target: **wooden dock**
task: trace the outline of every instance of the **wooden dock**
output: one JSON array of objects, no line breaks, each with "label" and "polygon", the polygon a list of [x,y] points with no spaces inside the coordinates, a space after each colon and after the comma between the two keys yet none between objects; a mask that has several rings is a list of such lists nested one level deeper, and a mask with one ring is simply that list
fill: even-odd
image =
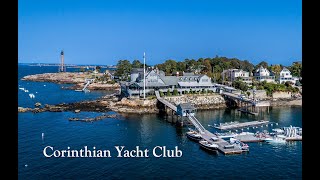
[{"label": "wooden dock", "polygon": [[202,138],[211,143],[214,143],[218,145],[219,146],[218,150],[225,155],[234,154],[239,154],[250,151],[248,150],[244,150],[237,146],[235,146],[232,148],[227,148],[226,150],[225,146],[230,146],[231,144],[227,141],[223,139],[220,138],[216,141],[214,141],[210,138],[213,137],[218,137],[214,134],[213,134],[207,130],[206,129],[204,134],[200,134],[202,135]]},{"label": "wooden dock", "polygon": [[225,130],[241,128],[247,127],[256,126],[267,124],[269,123],[269,121],[261,120],[259,121],[255,121],[240,123],[239,122],[229,123],[221,124],[217,126],[213,126],[216,128],[220,130]]},{"label": "wooden dock", "polygon": [[[187,115],[187,116],[189,120],[195,127],[200,133],[203,139],[211,143],[214,143],[218,145],[219,146],[218,151],[226,155],[229,154],[240,154],[244,152],[248,152],[250,150],[242,150],[240,147],[236,146],[231,147],[226,149],[225,146],[231,146],[231,144],[227,141],[223,139],[219,138],[214,134],[205,129],[202,125],[197,119],[197,118],[190,114]],[[177,107],[171,103],[164,99],[160,97],[159,91],[155,91],[155,94],[158,100],[165,105],[174,111],[177,111]],[[218,138],[218,140],[214,141],[210,138],[214,137]]]},{"label": "wooden dock", "polygon": [[260,138],[257,137],[251,134],[246,134],[248,135],[239,135],[235,137],[237,139],[242,142],[246,143],[251,142],[263,142],[265,138],[264,137]]}]

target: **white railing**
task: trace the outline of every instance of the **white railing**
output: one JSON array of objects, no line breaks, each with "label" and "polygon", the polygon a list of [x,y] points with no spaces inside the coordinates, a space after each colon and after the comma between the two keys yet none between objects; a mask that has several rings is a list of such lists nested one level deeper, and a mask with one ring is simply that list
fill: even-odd
[{"label": "white railing", "polygon": [[205,133],[205,129],[197,119],[192,115],[189,114],[187,115],[189,119],[192,123],[198,130],[201,134]]}]

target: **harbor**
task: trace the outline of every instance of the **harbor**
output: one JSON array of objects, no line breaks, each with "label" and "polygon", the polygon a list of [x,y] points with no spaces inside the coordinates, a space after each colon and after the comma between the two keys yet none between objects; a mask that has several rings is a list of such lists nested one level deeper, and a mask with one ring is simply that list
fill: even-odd
[{"label": "harbor", "polygon": [[[168,101],[160,97],[158,90],[155,92],[158,102],[163,104],[166,113],[170,113],[178,117],[177,125],[183,126],[183,122],[182,118],[187,117],[189,121],[195,128],[194,130],[190,128],[188,133],[187,131],[187,135],[190,139],[199,143],[200,147],[208,151],[215,152],[219,152],[225,155],[234,154],[239,154],[249,152],[249,145],[245,144],[246,143],[260,142],[275,143],[284,143],[288,141],[302,141],[302,128],[298,127],[288,127],[278,128],[272,129],[272,133],[265,130],[262,132],[257,131],[256,133],[248,132],[244,132],[243,127],[248,129],[252,126],[252,129],[260,127],[268,127],[269,123],[271,128],[274,124],[278,126],[278,123],[273,123],[266,120],[259,120],[239,123],[238,121],[232,122],[220,123],[219,125],[215,124],[213,127],[218,130],[223,131],[229,130],[229,133],[213,133],[204,128],[204,127],[195,116],[196,108],[192,104],[188,103],[180,104],[177,107]],[[231,133],[231,129],[237,131],[240,127],[242,131],[241,133]]]},{"label": "harbor", "polygon": [[[244,152],[248,152],[250,150],[246,148],[245,149],[240,146],[236,146],[212,133],[205,129],[202,125],[197,119],[194,115],[195,108],[192,105],[188,104],[178,105],[178,107],[177,107],[169,102],[160,97],[159,93],[157,90],[155,93],[157,98],[159,102],[163,103],[167,108],[171,109],[172,113],[174,113],[174,112],[182,117],[187,117],[197,130],[203,141],[204,140],[205,140],[207,144],[213,145],[217,145],[217,148],[214,148],[213,151],[219,150],[218,151],[225,155],[230,154],[240,154]],[[181,124],[184,121],[180,121]]]}]

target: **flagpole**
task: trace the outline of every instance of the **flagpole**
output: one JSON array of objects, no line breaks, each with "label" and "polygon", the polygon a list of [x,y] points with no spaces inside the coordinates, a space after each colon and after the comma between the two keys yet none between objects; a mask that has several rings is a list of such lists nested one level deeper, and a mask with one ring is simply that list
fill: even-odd
[{"label": "flagpole", "polygon": [[145,98],[146,93],[145,90],[146,83],[145,74],[145,51],[143,56],[144,62],[144,100]]}]

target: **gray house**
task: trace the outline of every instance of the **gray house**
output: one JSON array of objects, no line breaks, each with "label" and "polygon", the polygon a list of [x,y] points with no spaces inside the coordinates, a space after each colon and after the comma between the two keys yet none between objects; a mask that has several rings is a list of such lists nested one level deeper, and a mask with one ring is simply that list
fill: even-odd
[{"label": "gray house", "polygon": [[195,115],[196,108],[190,103],[182,103],[178,105],[177,108],[177,114],[181,116],[187,116],[187,114],[194,115]]},{"label": "gray house", "polygon": [[[146,72],[146,94],[154,94],[155,89],[165,93],[169,90],[171,92],[176,89],[180,95],[191,90],[197,92],[205,90],[210,90],[215,91],[215,84],[211,82],[211,78],[206,75],[196,75],[192,73],[184,73],[183,76],[165,76],[164,72],[157,69],[153,69]],[[143,96],[144,86],[143,67],[138,69],[133,69],[130,76],[130,83],[126,82],[121,84],[121,90],[125,92],[122,93],[130,97],[135,96]]]}]

